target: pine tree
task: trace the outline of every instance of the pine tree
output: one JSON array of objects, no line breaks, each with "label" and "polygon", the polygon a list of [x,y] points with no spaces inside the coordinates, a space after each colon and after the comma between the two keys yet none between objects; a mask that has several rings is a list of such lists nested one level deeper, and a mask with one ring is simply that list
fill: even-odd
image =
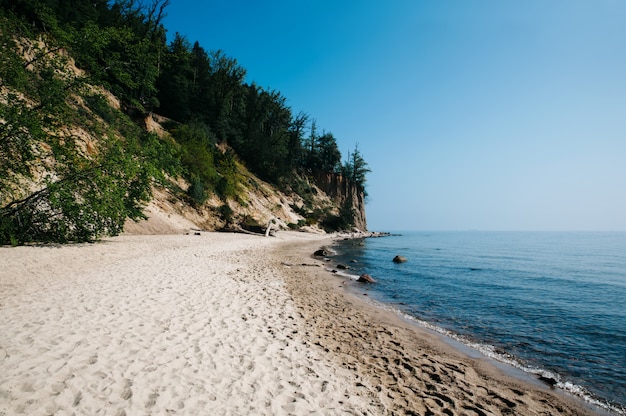
[{"label": "pine tree", "polygon": [[358,149],[358,143],[353,152],[348,154],[347,160],[344,164],[342,171],[343,175],[350,181],[354,183],[357,187],[367,195],[366,188],[366,177],[367,173],[371,172],[366,161],[364,159]]}]

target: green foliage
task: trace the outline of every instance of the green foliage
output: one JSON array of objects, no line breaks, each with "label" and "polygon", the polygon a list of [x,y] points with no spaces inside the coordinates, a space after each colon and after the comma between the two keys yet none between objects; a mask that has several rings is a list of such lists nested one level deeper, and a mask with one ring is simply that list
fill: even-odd
[{"label": "green foliage", "polygon": [[[169,0],[70,0],[12,0],[0,2],[0,201],[0,238],[3,243],[22,243],[32,241],[84,241],[119,232],[124,217],[138,218],[152,181],[183,174],[191,184],[188,193],[197,204],[202,204],[211,193],[243,202],[239,194],[241,178],[238,164],[243,163],[253,172],[269,182],[296,190],[298,174],[341,171],[363,191],[368,167],[356,148],[342,168],[336,138],[330,132],[319,135],[313,121],[309,138],[305,136],[310,117],[302,112],[294,116],[285,98],[279,92],[244,83],[246,70],[221,51],[207,52],[197,41],[193,45],[178,33],[168,46],[162,22]],[[156,109],[174,120],[171,140],[144,132],[135,122]],[[112,109],[104,97],[83,90],[84,83],[105,86],[122,101],[122,111]],[[70,134],[75,126],[86,129],[101,146],[94,152]],[[24,196],[23,182],[46,170],[55,173],[44,181],[36,179],[37,191]],[[86,75],[82,77],[66,68],[68,52]],[[327,212],[315,212],[310,221],[323,224]],[[226,144],[236,152],[218,150],[216,143]],[[86,107],[73,99],[77,96],[83,97]],[[232,216],[224,208],[223,216],[230,221]],[[311,198],[306,188],[302,188],[304,196]]]},{"label": "green foliage", "polygon": [[193,62],[193,56],[190,50],[190,45],[188,41],[177,32],[174,39],[170,45],[167,52],[164,57],[162,70],[157,80],[158,92],[158,98],[161,104],[159,111],[164,114],[180,122],[185,123],[191,120],[193,92],[197,84],[197,71]]},{"label": "green foliage", "polygon": [[134,144],[136,150],[146,161],[152,177],[159,180],[163,180],[163,173],[176,177],[182,173],[181,154],[181,146],[169,137],[160,138],[157,134],[143,130],[122,112],[111,107],[105,97],[99,94],[91,94],[84,97],[85,102],[93,114],[98,115],[109,127],[103,130],[103,126],[96,120],[91,120],[90,131],[97,136],[103,134],[107,131],[118,132]]},{"label": "green foliage", "polygon": [[[71,124],[71,113],[67,104],[68,94],[77,83],[62,74],[61,70],[49,71],[44,66],[30,91],[30,101],[17,95],[11,97],[10,105],[0,105],[0,113],[5,122],[0,129],[2,138],[0,152],[3,173],[0,189],[5,196],[14,195],[0,204],[0,243],[12,243],[89,241],[105,235],[116,235],[121,231],[126,218],[142,218],[141,204],[150,198],[150,184],[154,171],[154,165],[146,160],[138,141],[131,134],[124,143],[112,138],[103,141],[104,145],[96,154],[90,156],[83,154],[79,147],[79,140],[52,128]],[[32,178],[32,169],[42,160],[48,160],[55,172],[40,185],[40,189],[22,199],[14,200],[15,193],[8,190],[18,190],[20,177]]]},{"label": "green foliage", "polygon": [[205,202],[207,198],[207,194],[205,190],[204,182],[200,179],[198,177],[194,177],[191,181],[187,193],[197,205],[201,205]]},{"label": "green foliage", "polygon": [[36,149],[33,144],[44,136],[41,118],[35,113],[30,111],[21,98],[15,94],[7,94],[11,104],[0,103],[0,204],[6,203],[5,198],[17,188],[16,181],[21,176],[31,176],[31,163],[35,159]]},{"label": "green foliage", "polygon": [[349,230],[354,224],[354,220],[355,214],[352,207],[352,202],[348,198],[343,204],[340,208],[339,215],[333,215],[332,213],[328,213],[323,219],[321,223],[322,227],[327,231],[344,230]]},{"label": "green foliage", "polygon": [[[142,113],[158,108],[159,112],[181,123],[201,122],[207,125],[217,141],[229,144],[252,171],[270,182],[277,184],[284,178],[290,178],[294,171],[311,173],[320,171],[333,173],[341,170],[341,159],[336,140],[331,133],[318,134],[313,122],[310,138],[303,137],[309,117],[301,112],[294,117],[284,98],[278,92],[243,83],[247,71],[221,51],[207,52],[198,42],[192,43],[178,33],[168,46],[162,22],[169,0],[136,1],[132,0],[74,0],[69,2],[26,0],[16,0],[6,7],[9,12],[23,17],[39,31],[53,34],[61,46],[70,50],[78,65],[88,72],[91,82],[102,83],[122,100],[126,109],[135,109]],[[4,71],[8,74],[16,66],[6,65]],[[204,179],[208,189],[218,185]],[[19,83],[21,77],[11,75],[14,82]],[[221,184],[228,194],[227,184]]]},{"label": "green foliage", "polygon": [[121,143],[111,140],[108,147],[96,159],[64,164],[57,174],[61,179],[56,180],[48,179],[44,187],[38,191],[19,201],[15,201],[0,209],[0,242],[5,244],[41,242],[77,242],[90,241],[106,235],[118,235],[122,230],[126,218],[136,219],[143,218],[141,204],[150,199],[150,178],[141,161],[125,151]]},{"label": "green foliage", "polygon": [[358,187],[356,188],[368,195],[365,187],[366,183],[366,174],[372,171],[368,167],[368,165],[362,156],[358,149],[358,143],[353,152],[348,154],[348,157],[342,168],[342,175]]},{"label": "green foliage", "polygon": [[161,173],[165,173],[173,177],[179,176],[183,170],[181,160],[181,149],[180,145],[167,137],[162,139],[155,133],[142,132],[141,137],[141,153],[145,160],[149,161],[149,165],[152,169],[151,176],[155,178],[161,179]]},{"label": "green foliage", "polygon": [[289,131],[291,120],[291,110],[285,105],[285,98],[275,91],[268,92],[252,84],[247,88],[245,114],[242,120],[242,139],[231,143],[235,149],[248,164],[253,171],[265,179],[272,181],[288,173],[293,165],[287,158],[288,153]]},{"label": "green foliage", "polygon": [[207,126],[201,123],[191,123],[193,124],[179,125],[172,131],[172,135],[180,145],[181,149],[181,163],[187,178],[192,186],[190,188],[188,192],[193,199],[199,204],[203,203],[207,199],[208,190],[214,190],[219,179],[214,160],[215,150],[214,138]]},{"label": "green foliage", "polygon": [[[57,128],[69,119],[70,112],[67,102],[70,93],[78,89],[81,81],[64,68],[65,60],[47,50],[38,48],[33,44],[29,48],[33,58],[27,62],[16,52],[19,48],[16,41],[5,32],[16,26],[0,16],[2,28],[0,35],[0,62],[6,65],[0,71],[0,85],[6,88],[6,95],[0,99],[0,206],[6,203],[18,188],[20,178],[31,177],[33,166],[36,160],[43,160],[46,156],[46,148],[55,146],[59,139],[49,134],[48,130]],[[40,145],[47,142],[47,147]]]},{"label": "green foliage", "polygon": [[232,224],[233,218],[233,211],[228,204],[222,204],[218,209],[218,213],[220,217],[227,225]]},{"label": "green foliage", "polygon": [[111,107],[106,99],[103,95],[99,94],[93,94],[85,97],[85,102],[89,108],[94,114],[98,116],[106,123],[115,127],[119,121],[120,112]]},{"label": "green foliage", "polygon": [[19,23],[4,17],[0,13],[0,86],[11,87],[20,90],[24,90],[29,86],[30,74],[26,69],[22,58],[18,52],[18,46],[14,34],[19,32]]},{"label": "green foliage", "polygon": [[[152,160],[160,161],[153,156],[162,150],[153,137],[146,137],[142,144],[140,128],[128,129],[125,140],[118,140],[112,135],[100,141],[101,146],[90,153],[83,150],[82,139],[71,136],[71,126],[79,120],[78,113],[70,103],[72,96],[80,94],[83,81],[67,68],[66,59],[56,51],[60,48],[51,46],[47,50],[36,43],[22,43],[29,51],[29,61],[16,54],[18,44],[3,31],[0,47],[0,60],[8,65],[2,71],[2,82],[7,92],[0,102],[0,244],[20,244],[38,242],[90,241],[105,235],[117,235],[127,218],[137,219],[143,217],[141,204],[149,200],[152,177],[161,166],[155,165]],[[33,180],[36,191],[24,195],[23,180]],[[40,180],[34,173],[43,166],[51,173]],[[110,114],[110,118],[123,126],[128,126],[128,122]],[[2,19],[3,28],[11,24]],[[41,23],[50,22],[42,18]]]},{"label": "green foliage", "polygon": [[341,155],[334,137],[331,133],[326,133],[319,137],[317,143],[318,143],[317,148],[318,156],[320,161],[317,169],[325,172],[334,173],[340,170],[341,162]]},{"label": "green foliage", "polygon": [[224,152],[226,153],[217,152],[218,161],[218,165],[217,169],[221,178],[217,181],[216,193],[224,199],[231,197],[232,198],[237,197],[238,195],[239,171],[236,163],[235,156],[232,152]]},{"label": "green foliage", "polygon": [[217,148],[214,136],[209,127],[202,123],[190,123],[178,125],[170,131],[180,145],[181,153],[181,160],[184,172],[191,185],[188,192],[194,201],[199,204],[203,203],[207,198],[210,192],[214,192],[223,199],[230,198],[238,198],[240,176],[235,154],[231,151],[224,152]]}]

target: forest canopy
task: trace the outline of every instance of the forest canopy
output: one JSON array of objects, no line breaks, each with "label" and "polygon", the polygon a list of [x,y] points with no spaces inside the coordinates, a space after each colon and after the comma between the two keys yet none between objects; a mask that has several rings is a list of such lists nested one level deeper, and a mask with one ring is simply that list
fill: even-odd
[{"label": "forest canopy", "polygon": [[[149,183],[164,173],[183,174],[191,184],[189,195],[200,205],[211,192],[226,198],[236,193],[232,178],[235,156],[261,178],[279,186],[289,185],[294,175],[308,175],[318,172],[342,174],[364,193],[367,164],[356,147],[344,164],[333,133],[319,130],[314,119],[305,113],[293,113],[282,93],[245,82],[246,70],[219,49],[211,51],[177,33],[168,41],[163,22],[170,0],[0,0],[1,38],[0,84],[10,96],[0,104],[0,228],[0,241],[55,240],[83,241],[119,232],[124,219],[140,217],[139,205],[149,199]],[[92,111],[124,132],[123,142],[104,131],[99,135],[112,138],[94,156],[84,157],[57,129],[77,122],[69,104],[73,95],[82,96]],[[32,177],[32,163],[42,159],[41,150],[35,151],[32,143],[44,143],[59,170],[57,178],[47,178],[47,186],[18,200],[9,197],[18,184],[15,178]],[[150,113],[157,113],[171,120],[167,126],[175,142],[161,141],[121,120],[136,120]],[[85,85],[100,85],[111,92],[122,101],[122,114],[114,114],[97,94],[86,93]],[[44,40],[46,46],[31,47],[32,52],[26,60],[18,39]],[[89,201],[110,193],[120,197],[113,206],[104,207]],[[62,51],[66,51],[84,75],[68,72]],[[35,226],[43,210],[48,217],[59,218],[58,225]],[[40,236],[24,238],[24,220],[31,221],[28,233]],[[100,178],[96,172],[115,172]],[[128,179],[115,182],[112,177]],[[62,222],[75,224],[68,228]]]}]

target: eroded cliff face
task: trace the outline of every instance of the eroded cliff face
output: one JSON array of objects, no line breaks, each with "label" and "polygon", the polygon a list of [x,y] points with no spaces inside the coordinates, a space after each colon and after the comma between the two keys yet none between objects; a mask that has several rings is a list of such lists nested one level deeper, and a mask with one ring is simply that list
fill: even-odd
[{"label": "eroded cliff face", "polygon": [[315,178],[316,184],[323,192],[327,194],[334,203],[341,207],[342,211],[351,213],[351,219],[353,226],[361,231],[367,231],[367,225],[365,209],[365,197],[364,190],[358,188],[354,182],[345,179],[342,174],[332,173],[316,173]]}]

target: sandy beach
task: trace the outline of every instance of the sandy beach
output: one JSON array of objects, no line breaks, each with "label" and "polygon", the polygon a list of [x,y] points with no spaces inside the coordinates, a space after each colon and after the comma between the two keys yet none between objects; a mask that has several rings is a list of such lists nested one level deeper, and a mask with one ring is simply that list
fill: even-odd
[{"label": "sandy beach", "polygon": [[390,415],[394,414],[473,415],[509,414],[528,415],[591,415],[591,410],[547,388],[508,377],[484,360],[469,357],[451,348],[435,336],[405,323],[395,315],[370,307],[342,289],[343,280],[323,270],[323,262],[309,257],[317,247],[331,242],[327,236],[282,231],[272,238],[233,234],[202,233],[198,235],[123,236],[88,245],[0,248],[0,415],[172,415],[288,415],[319,414]]}]

